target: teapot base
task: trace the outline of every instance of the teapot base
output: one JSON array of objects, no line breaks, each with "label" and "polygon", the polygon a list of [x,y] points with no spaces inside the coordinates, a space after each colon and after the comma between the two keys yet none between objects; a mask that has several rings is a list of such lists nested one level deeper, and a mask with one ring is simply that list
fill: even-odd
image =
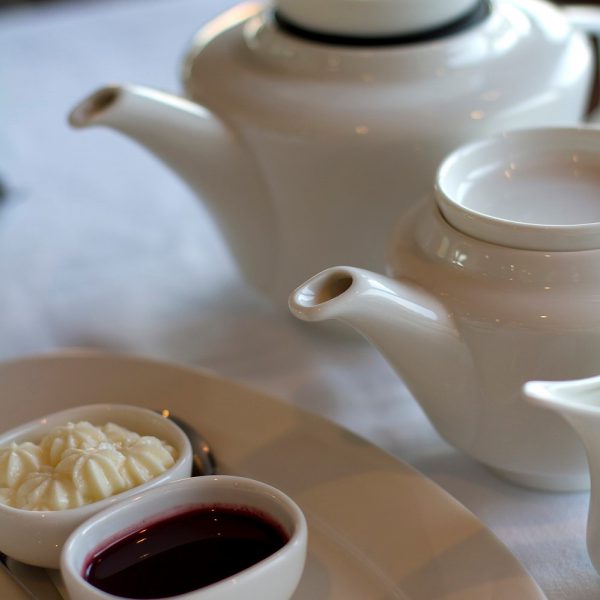
[{"label": "teapot base", "polygon": [[491,471],[499,477],[520,486],[533,489],[551,492],[569,492],[588,491],[590,487],[590,479],[588,473],[577,475],[544,475],[524,473],[512,471],[505,469],[484,465]]}]

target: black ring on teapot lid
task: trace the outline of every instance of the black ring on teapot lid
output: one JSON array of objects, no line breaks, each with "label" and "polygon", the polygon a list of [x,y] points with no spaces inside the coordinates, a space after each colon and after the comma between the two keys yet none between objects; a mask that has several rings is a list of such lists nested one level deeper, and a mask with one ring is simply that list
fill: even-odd
[{"label": "black ring on teapot lid", "polygon": [[465,31],[485,20],[491,12],[491,0],[479,0],[475,7],[465,14],[447,24],[418,32],[396,35],[374,36],[340,35],[304,28],[293,23],[278,11],[274,11],[274,20],[283,31],[292,35],[323,44],[350,46],[384,46],[414,44],[436,40]]}]

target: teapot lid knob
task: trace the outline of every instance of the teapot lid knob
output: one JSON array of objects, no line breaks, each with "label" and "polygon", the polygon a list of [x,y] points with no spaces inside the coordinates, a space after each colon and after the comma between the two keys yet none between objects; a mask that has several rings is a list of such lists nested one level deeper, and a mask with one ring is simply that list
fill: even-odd
[{"label": "teapot lid knob", "polygon": [[286,21],[297,27],[310,31],[336,36],[377,37],[412,35],[423,31],[437,29],[466,16],[481,4],[481,0],[274,0],[276,13]]}]

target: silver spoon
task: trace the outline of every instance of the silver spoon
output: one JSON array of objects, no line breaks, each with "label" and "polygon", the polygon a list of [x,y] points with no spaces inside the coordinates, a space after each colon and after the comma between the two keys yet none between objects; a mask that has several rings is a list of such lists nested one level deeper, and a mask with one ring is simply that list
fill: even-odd
[{"label": "silver spoon", "polygon": [[20,589],[30,598],[33,600],[37,600],[35,596],[32,592],[15,574],[11,569],[8,564],[8,557],[2,553],[0,553],[0,569],[4,570],[10,579],[15,582]]},{"label": "silver spoon", "polygon": [[188,437],[192,446],[193,460],[192,476],[209,475],[213,475],[217,473],[216,459],[206,439],[189,423],[173,414],[167,409],[163,409],[158,412],[164,417],[169,419],[178,426]]}]

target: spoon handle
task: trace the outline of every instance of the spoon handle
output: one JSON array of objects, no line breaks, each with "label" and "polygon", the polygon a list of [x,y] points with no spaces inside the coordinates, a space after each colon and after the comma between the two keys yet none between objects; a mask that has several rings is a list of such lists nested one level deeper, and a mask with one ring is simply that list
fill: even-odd
[{"label": "spoon handle", "polygon": [[[0,571],[5,574],[8,581],[6,581],[6,586],[10,586],[10,590],[4,590],[5,586],[1,582],[0,585],[2,588],[2,597],[4,598],[8,591],[8,594],[6,600],[20,600],[25,597],[29,600],[37,600],[35,596],[32,593],[8,567],[5,563],[5,555],[0,555]],[[3,579],[0,575],[0,583]]]},{"label": "spoon handle", "polygon": [[193,453],[193,463],[192,476],[213,475],[217,474],[217,464],[214,455],[208,442],[196,428],[181,418],[174,415],[167,409],[159,411],[164,417],[169,419],[173,422],[186,434],[190,441]]}]

